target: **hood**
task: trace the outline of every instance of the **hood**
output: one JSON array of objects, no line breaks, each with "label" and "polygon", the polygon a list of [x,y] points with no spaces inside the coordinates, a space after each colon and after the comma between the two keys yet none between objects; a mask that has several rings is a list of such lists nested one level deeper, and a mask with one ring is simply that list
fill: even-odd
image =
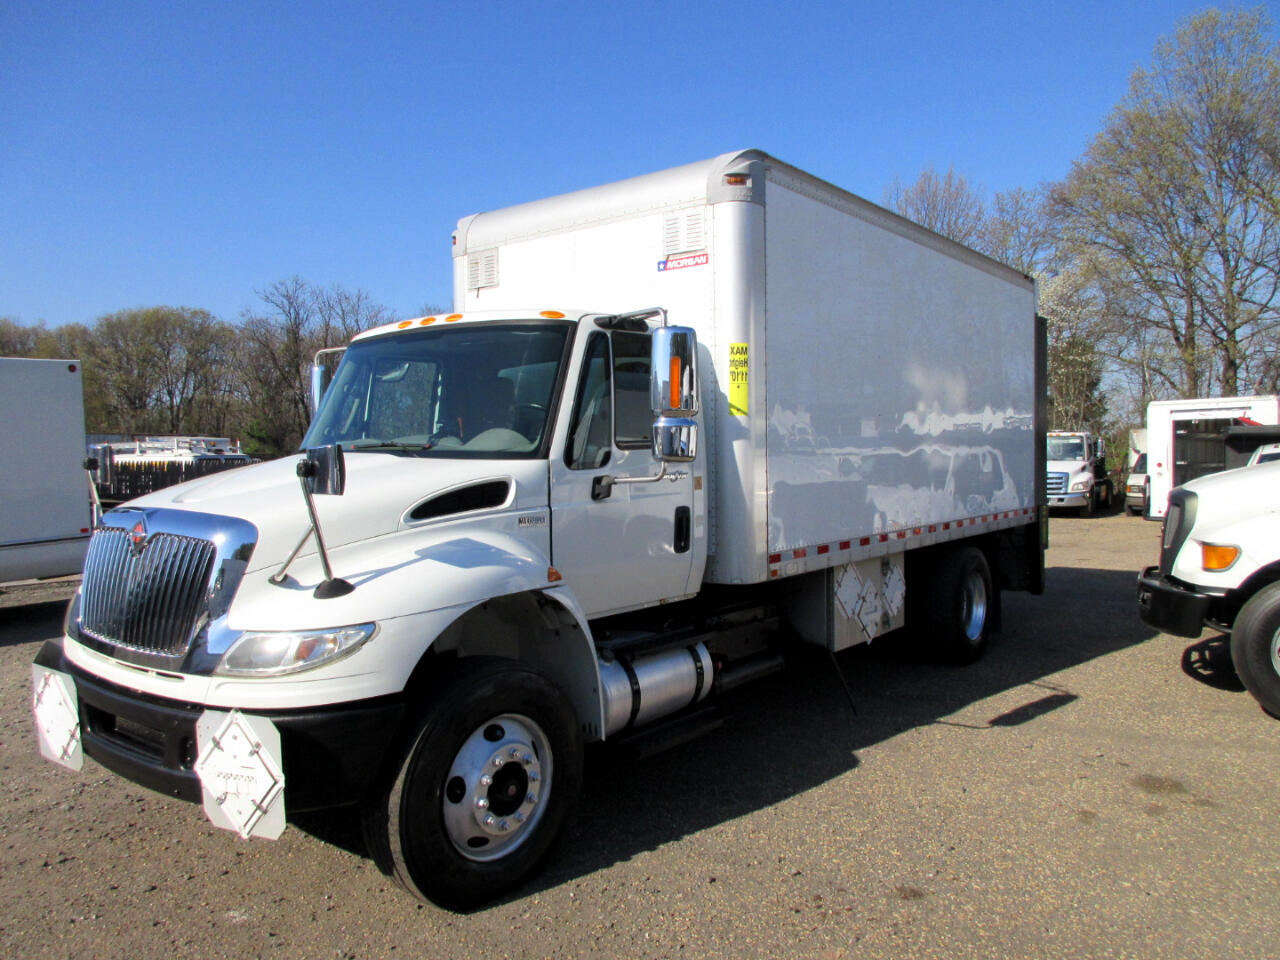
[{"label": "hood", "polygon": [[1084,471],[1091,469],[1089,461],[1081,460],[1047,460],[1045,469],[1049,472],[1061,472],[1072,473]]},{"label": "hood", "polygon": [[[490,497],[502,489],[495,481],[508,483],[511,492],[495,506],[546,506],[546,462],[533,460],[501,461],[424,458],[380,452],[365,452],[346,455],[346,484],[343,496],[315,496],[314,502],[326,545],[331,549],[430,522],[409,518],[415,508],[444,493],[484,485]],[[250,570],[281,563],[310,527],[296,465],[303,458],[298,455],[230,470],[170,487],[129,502],[126,506],[179,509],[240,518],[253,524],[259,532]],[[443,521],[453,513],[478,510],[474,500],[460,497],[457,509],[440,514]]]},{"label": "hood", "polygon": [[1198,496],[1197,524],[1212,519],[1226,519],[1237,516],[1259,515],[1280,510],[1280,460],[1267,463],[1209,474],[1186,483],[1182,487]]}]

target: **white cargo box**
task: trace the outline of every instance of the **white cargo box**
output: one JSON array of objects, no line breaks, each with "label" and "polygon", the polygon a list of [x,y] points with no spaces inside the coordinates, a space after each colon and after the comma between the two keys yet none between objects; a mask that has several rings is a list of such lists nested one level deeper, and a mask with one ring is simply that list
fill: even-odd
[{"label": "white cargo box", "polygon": [[670,322],[696,328],[703,355],[706,473],[710,490],[708,583],[750,583],[907,550],[924,544],[1037,522],[1043,471],[1039,414],[1044,353],[1032,279],[758,151],[745,151],[634,179],[465,218],[455,231],[454,309],[585,308],[618,313],[656,305],[667,309]]},{"label": "white cargo box", "polygon": [[79,361],[17,358],[0,358],[0,408],[5,412],[0,424],[0,491],[0,582],[74,574],[81,571],[93,521],[88,480],[83,468],[85,453],[82,377]]}]

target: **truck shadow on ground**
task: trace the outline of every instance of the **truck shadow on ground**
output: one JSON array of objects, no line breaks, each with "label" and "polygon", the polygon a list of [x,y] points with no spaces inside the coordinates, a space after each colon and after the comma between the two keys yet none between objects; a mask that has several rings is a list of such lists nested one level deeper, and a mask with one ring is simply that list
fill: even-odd
[{"label": "truck shadow on ground", "polygon": [[[510,896],[515,900],[562,884],[697,832],[771,806],[859,768],[859,751],[918,727],[939,723],[982,729],[1024,725],[1078,700],[1076,694],[1044,679],[1072,667],[1140,643],[1158,635],[1137,617],[1133,573],[1113,570],[1053,568],[1043,597],[1009,594],[1004,597],[1004,629],[984,659],[969,667],[943,667],[892,637],[840,653],[836,658],[858,711],[855,715],[829,654],[814,647],[792,649],[787,670],[735,691],[721,701],[725,722],[718,730],[668,751],[638,760],[604,744],[589,750],[583,791],[559,852],[546,870]],[[300,815],[293,823],[324,841],[367,856],[353,816],[349,813]],[[993,711],[992,717],[958,722],[947,718],[984,699],[1027,685],[1026,703]]]},{"label": "truck shadow on ground", "polygon": [[1203,639],[1185,649],[1181,663],[1183,671],[1189,676],[1210,687],[1228,691],[1243,692],[1245,688],[1234,668],[1230,650],[1230,636],[1221,634]]}]

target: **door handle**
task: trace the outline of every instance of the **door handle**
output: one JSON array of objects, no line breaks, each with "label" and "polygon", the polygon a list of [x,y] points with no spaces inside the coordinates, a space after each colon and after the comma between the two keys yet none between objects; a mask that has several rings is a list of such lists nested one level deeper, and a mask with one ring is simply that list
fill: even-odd
[{"label": "door handle", "polygon": [[691,511],[689,506],[678,506],[675,511],[674,528],[674,552],[679,554],[689,551],[691,543]]}]

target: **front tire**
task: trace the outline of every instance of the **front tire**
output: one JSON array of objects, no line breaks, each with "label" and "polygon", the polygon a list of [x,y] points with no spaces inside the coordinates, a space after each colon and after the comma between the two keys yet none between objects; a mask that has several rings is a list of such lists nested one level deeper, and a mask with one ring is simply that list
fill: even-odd
[{"label": "front tire", "polygon": [[930,579],[929,592],[922,607],[924,627],[928,641],[940,658],[952,664],[963,665],[975,662],[983,656],[989,643],[997,597],[994,592],[988,563],[983,552],[975,547],[965,547],[947,552],[939,559]]},{"label": "front tire", "polygon": [[1280,719],[1280,581],[1262,589],[1247,601],[1236,618],[1231,635],[1231,655],[1238,676],[1247,689],[1258,701],[1266,712]]},{"label": "front tire", "polygon": [[414,895],[449,909],[467,910],[489,902],[527,877],[543,862],[561,832],[582,783],[582,742],[577,720],[565,697],[546,676],[524,665],[490,658],[465,659],[445,683],[435,688],[394,773],[366,806],[364,822],[367,843],[380,867]]}]

